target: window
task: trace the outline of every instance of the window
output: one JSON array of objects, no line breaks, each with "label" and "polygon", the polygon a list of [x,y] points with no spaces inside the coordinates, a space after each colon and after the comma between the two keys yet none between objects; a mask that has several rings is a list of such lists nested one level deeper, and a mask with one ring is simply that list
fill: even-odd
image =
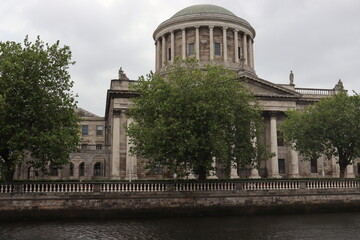
[{"label": "window", "polygon": [[214,43],[214,55],[219,56],[221,56],[221,44],[219,43]]},{"label": "window", "polygon": [[69,170],[69,176],[74,176],[74,165],[71,161],[70,163]]},{"label": "window", "polygon": [[171,60],[171,48],[169,48],[168,51],[168,60]]},{"label": "window", "polygon": [[102,148],[102,144],[96,144],[96,150],[101,150]]},{"label": "window", "polygon": [[285,159],[278,159],[278,162],[279,174],[285,174]]},{"label": "window", "polygon": [[50,164],[49,168],[50,174],[50,176],[58,176],[58,167],[54,164]]},{"label": "window", "polygon": [[281,131],[277,131],[277,142],[278,146],[284,146],[284,137],[282,132]]},{"label": "window", "polygon": [[84,176],[85,171],[85,167],[84,162],[80,164],[79,167],[79,176]]},{"label": "window", "polygon": [[88,135],[88,125],[82,125],[82,135]]},{"label": "window", "polygon": [[86,150],[88,148],[88,144],[82,144],[81,147],[82,150]]},{"label": "window", "polygon": [[241,59],[241,49],[242,48],[238,47],[238,58]]},{"label": "window", "polygon": [[188,46],[188,53],[189,57],[190,55],[194,55],[195,53],[195,47],[194,43],[189,43]]},{"label": "window", "polygon": [[96,135],[102,135],[103,133],[103,126],[101,125],[97,125],[96,128]]},{"label": "window", "polygon": [[317,173],[318,172],[317,165],[317,159],[311,159],[311,173]]},{"label": "window", "polygon": [[96,164],[95,162],[94,169],[94,176],[103,176],[103,170],[102,163],[98,162]]}]

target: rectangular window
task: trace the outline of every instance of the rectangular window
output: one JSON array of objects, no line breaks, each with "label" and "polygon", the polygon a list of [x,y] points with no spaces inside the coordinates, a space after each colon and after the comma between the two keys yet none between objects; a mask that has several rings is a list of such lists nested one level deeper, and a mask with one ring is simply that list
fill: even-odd
[{"label": "rectangular window", "polygon": [[317,165],[317,159],[311,159],[311,173],[317,173],[318,172]]},{"label": "rectangular window", "polygon": [[277,142],[278,146],[284,146],[284,137],[282,132],[281,131],[277,131]]},{"label": "rectangular window", "polygon": [[285,174],[285,159],[278,159],[278,162],[279,174]]},{"label": "rectangular window", "polygon": [[81,147],[82,150],[86,150],[88,148],[88,144],[82,144]]},{"label": "rectangular window", "polygon": [[238,58],[241,59],[241,49],[242,48],[238,47]]},{"label": "rectangular window", "polygon": [[170,62],[171,58],[171,48],[169,48],[168,51],[168,59]]},{"label": "rectangular window", "polygon": [[96,144],[96,150],[101,150],[102,148],[102,144]]},{"label": "rectangular window", "polygon": [[188,46],[188,55],[190,56],[195,54],[195,47],[194,43],[189,43]]},{"label": "rectangular window", "polygon": [[82,135],[88,135],[88,125],[82,125]]},{"label": "rectangular window", "polygon": [[103,133],[103,126],[101,125],[97,125],[96,128],[96,135],[102,135]]},{"label": "rectangular window", "polygon": [[221,56],[221,44],[219,43],[214,43],[214,55],[217,56]]}]

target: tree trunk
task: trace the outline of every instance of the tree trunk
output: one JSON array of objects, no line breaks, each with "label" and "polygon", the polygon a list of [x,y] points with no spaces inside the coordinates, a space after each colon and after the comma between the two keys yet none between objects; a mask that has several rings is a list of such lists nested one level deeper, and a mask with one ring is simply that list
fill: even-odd
[{"label": "tree trunk", "polygon": [[198,180],[201,181],[205,181],[206,179],[207,172],[206,169],[201,168],[200,170],[199,168],[198,177],[199,175]]},{"label": "tree trunk", "polygon": [[345,173],[347,165],[343,164],[339,164],[340,168],[340,176],[339,177],[340,179],[344,179],[345,177]]},{"label": "tree trunk", "polygon": [[6,166],[3,169],[4,181],[7,182],[13,182],[14,178],[14,174],[15,170],[10,166],[8,166],[7,164],[3,166]]}]

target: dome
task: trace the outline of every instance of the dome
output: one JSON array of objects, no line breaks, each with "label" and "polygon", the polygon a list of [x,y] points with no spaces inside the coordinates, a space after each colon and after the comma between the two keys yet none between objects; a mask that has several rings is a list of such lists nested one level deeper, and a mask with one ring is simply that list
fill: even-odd
[{"label": "dome", "polygon": [[197,14],[219,14],[232,16],[236,17],[236,15],[230,11],[222,7],[216,6],[217,5],[205,4],[202,4],[198,5],[194,5],[183,9],[179,11],[174,15],[170,19],[186,15]]}]

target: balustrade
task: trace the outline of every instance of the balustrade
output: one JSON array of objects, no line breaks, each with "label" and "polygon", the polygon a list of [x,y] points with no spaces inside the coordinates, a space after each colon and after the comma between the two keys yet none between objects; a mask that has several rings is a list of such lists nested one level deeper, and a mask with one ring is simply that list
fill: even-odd
[{"label": "balustrade", "polygon": [[80,193],[103,192],[103,193],[122,192],[175,192],[192,191],[196,192],[213,191],[265,191],[272,190],[277,191],[303,189],[311,190],[324,189],[353,189],[360,188],[360,184],[359,180],[344,180],[332,179],[326,180],[323,179],[319,180],[265,180],[243,181],[235,181],[223,182],[219,181],[203,182],[142,182],[94,183],[9,183],[0,183],[0,194],[13,193],[68,193],[73,192]]}]

